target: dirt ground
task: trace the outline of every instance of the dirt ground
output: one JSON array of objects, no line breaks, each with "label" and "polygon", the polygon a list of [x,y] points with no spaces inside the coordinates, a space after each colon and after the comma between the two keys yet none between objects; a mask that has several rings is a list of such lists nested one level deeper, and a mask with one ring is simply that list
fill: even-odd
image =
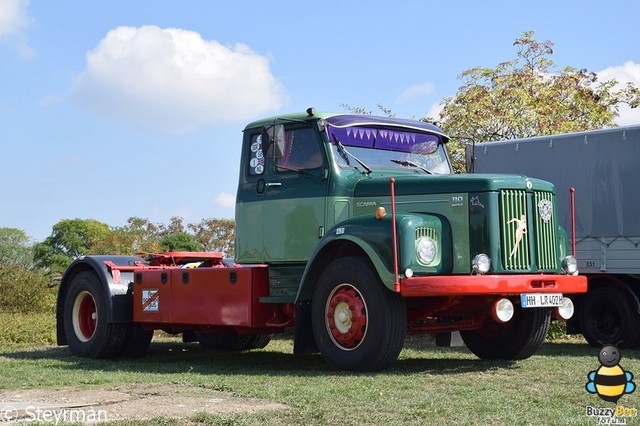
[{"label": "dirt ground", "polygon": [[197,413],[222,414],[247,413],[268,410],[283,410],[289,407],[278,403],[257,399],[240,398],[227,393],[191,386],[175,384],[126,384],[114,388],[98,389],[37,389],[0,391],[0,425],[22,421],[38,420],[48,423],[64,423],[55,419],[61,420],[86,422],[149,419],[156,417],[167,417],[185,419]]}]

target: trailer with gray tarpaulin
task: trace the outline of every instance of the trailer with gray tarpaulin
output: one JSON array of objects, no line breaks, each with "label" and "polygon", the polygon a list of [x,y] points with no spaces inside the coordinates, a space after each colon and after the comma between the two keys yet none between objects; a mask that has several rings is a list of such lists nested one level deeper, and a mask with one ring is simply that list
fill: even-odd
[{"label": "trailer with gray tarpaulin", "polygon": [[640,124],[618,128],[479,144],[467,146],[467,168],[470,173],[517,173],[552,181],[558,194],[557,215],[560,224],[568,230],[572,230],[570,188],[575,188],[575,221],[576,253],[580,274],[587,275],[589,288],[586,294],[576,298],[577,314],[567,323],[567,332],[571,334],[582,333],[591,345],[616,344],[626,348],[640,345]]}]

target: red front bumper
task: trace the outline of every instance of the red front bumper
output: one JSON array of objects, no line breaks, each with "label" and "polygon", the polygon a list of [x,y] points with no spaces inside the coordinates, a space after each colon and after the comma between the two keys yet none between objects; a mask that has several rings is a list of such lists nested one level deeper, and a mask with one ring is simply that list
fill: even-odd
[{"label": "red front bumper", "polygon": [[527,275],[483,275],[461,276],[437,276],[404,278],[400,282],[400,292],[405,297],[452,296],[491,295],[510,295],[524,293],[561,293],[566,294],[583,293],[587,291],[587,278],[582,276],[532,274]]}]

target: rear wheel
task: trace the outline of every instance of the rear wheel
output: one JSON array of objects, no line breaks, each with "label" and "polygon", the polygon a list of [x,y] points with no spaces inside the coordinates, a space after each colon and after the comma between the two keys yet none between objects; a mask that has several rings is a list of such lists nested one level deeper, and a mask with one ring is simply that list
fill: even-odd
[{"label": "rear wheel", "polygon": [[268,345],[273,335],[271,334],[255,334],[241,335],[233,331],[222,333],[214,333],[210,334],[198,331],[195,334],[202,348],[209,349],[232,351],[242,351],[258,349],[262,349]]},{"label": "rear wheel", "polygon": [[622,291],[615,287],[602,287],[587,293],[579,308],[579,316],[581,331],[588,343],[595,347],[601,347],[607,345],[614,345],[620,348],[628,348],[633,347],[637,344],[640,334],[640,329],[638,325],[640,317],[635,311],[630,298]]},{"label": "rear wheel", "polygon": [[134,323],[128,323],[122,350],[120,355],[127,358],[138,358],[144,356],[151,342],[154,332],[153,330],[145,330],[140,324]]},{"label": "rear wheel", "polygon": [[316,342],[325,361],[333,368],[366,371],[375,371],[387,368],[396,360],[403,346],[406,333],[406,308],[403,298],[387,289],[365,259],[357,257],[348,257],[335,260],[323,272],[315,289],[312,302],[312,326]]},{"label": "rear wheel", "polygon": [[538,308],[524,309],[517,306],[514,316],[509,322],[502,324],[489,319],[480,329],[469,331],[461,331],[461,335],[466,345],[470,351],[480,358],[487,359],[504,359],[509,360],[526,359],[535,353],[543,343],[550,325],[551,311],[548,309]]},{"label": "rear wheel", "polygon": [[71,282],[65,298],[64,313],[64,328],[67,341],[72,353],[79,356],[95,358],[111,358],[119,355],[122,349],[128,324],[107,323],[108,301],[101,285],[96,276],[91,272],[80,272]]}]

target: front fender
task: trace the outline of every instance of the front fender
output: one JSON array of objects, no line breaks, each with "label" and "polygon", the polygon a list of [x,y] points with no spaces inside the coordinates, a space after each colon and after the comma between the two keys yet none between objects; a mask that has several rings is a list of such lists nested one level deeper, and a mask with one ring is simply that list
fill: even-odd
[{"label": "front fender", "polygon": [[[316,281],[322,271],[333,259],[347,255],[362,255],[367,257],[383,283],[390,290],[394,289],[395,274],[394,267],[393,234],[391,215],[387,215],[379,219],[372,216],[360,216],[349,219],[331,228],[318,243],[307,264],[298,296],[298,300],[309,300]],[[444,221],[440,218],[432,215],[422,214],[403,213],[396,215],[396,231],[398,247],[398,262],[399,270],[403,272],[409,267],[421,273],[442,273],[444,268],[450,267],[447,255],[440,256],[438,265],[429,267],[418,264],[415,255],[415,242],[418,229],[434,229],[437,236],[439,247],[450,250],[450,244],[443,244],[441,240],[447,228]]]},{"label": "front fender", "polygon": [[64,307],[67,291],[72,281],[79,273],[87,271],[93,272],[100,282],[104,291],[104,296],[108,302],[107,323],[114,323],[131,322],[133,318],[131,286],[129,285],[133,280],[133,272],[120,272],[120,282],[116,282],[106,262],[112,262],[116,265],[123,266],[134,266],[136,262],[146,263],[144,259],[134,256],[103,255],[105,256],[84,256],[77,259],[67,268],[62,278],[57,296],[56,317],[57,324],[56,331],[58,345],[67,344],[64,332]]},{"label": "front fender", "polygon": [[326,232],[311,254],[302,277],[295,304],[296,308],[295,337],[294,353],[299,354],[313,353],[319,351],[311,327],[311,301],[316,284],[320,276],[333,260],[347,256],[358,256],[367,257],[386,287],[393,289],[394,282],[392,236],[391,221],[383,219],[379,220],[369,217],[356,217],[343,222]]}]

